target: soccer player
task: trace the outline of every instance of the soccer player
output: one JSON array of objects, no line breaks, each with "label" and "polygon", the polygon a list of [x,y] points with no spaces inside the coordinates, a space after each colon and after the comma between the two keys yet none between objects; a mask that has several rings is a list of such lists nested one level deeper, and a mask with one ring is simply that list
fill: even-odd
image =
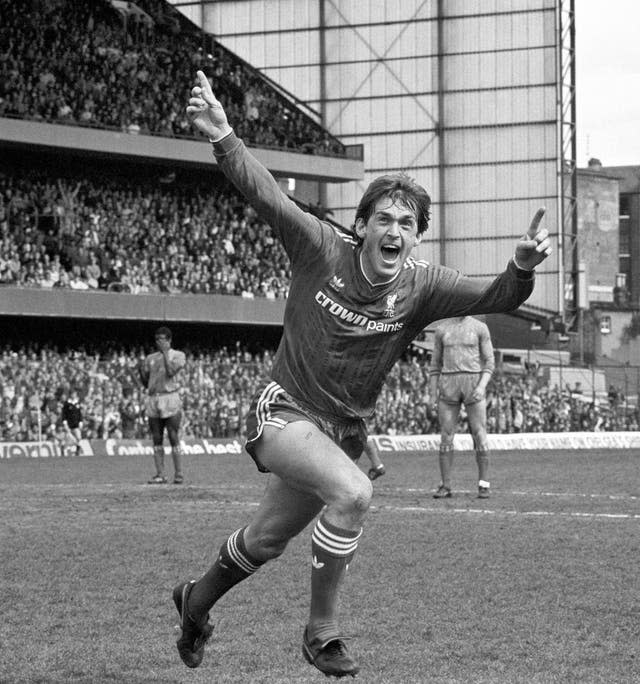
[{"label": "soccer player", "polygon": [[311,594],[308,620],[301,638],[304,658],[328,676],[356,675],[360,666],[345,644],[338,617],[338,596],[347,568],[351,566],[362,535],[362,527],[372,496],[372,483],[354,461],[362,454],[367,439],[365,421],[372,416],[385,376],[411,341],[428,323],[444,317],[515,309],[533,292],[533,270],[551,251],[546,229],[538,229],[544,210],[537,212],[527,234],[516,245],[515,256],[495,280],[481,283],[454,270],[415,260],[410,253],[428,227],[430,199],[426,191],[403,173],[374,179],[360,200],[352,231],[329,224],[302,210],[282,193],[274,177],[253,157],[235,135],[204,73],[200,70],[186,110],[195,127],[210,139],[219,167],[269,225],[283,245],[291,262],[291,283],[280,344],[274,359],[270,382],[258,390],[248,414],[246,447],[261,472],[271,472],[261,503],[249,521],[225,540],[213,565],[198,579],[176,585],[172,597],[180,615],[181,633],[176,646],[186,666],[199,667],[213,627],[209,622],[210,610],[227,591],[256,572],[264,563],[281,555],[290,540],[316,518],[311,537]]},{"label": "soccer player", "polygon": [[368,478],[373,481],[382,476],[385,475],[386,471],[385,467],[380,458],[378,450],[375,444],[370,441],[365,444],[364,453],[370,461],[370,467],[368,471]]},{"label": "soccer player", "polygon": [[182,412],[179,375],[186,362],[185,353],[171,348],[172,334],[168,327],[162,326],[155,331],[155,342],[157,350],[144,358],[139,370],[141,380],[148,393],[145,403],[145,409],[152,438],[154,462],[156,473],[147,483],[152,484],[167,484],[167,479],[164,473],[164,449],[163,442],[165,429],[170,444],[174,470],[174,484],[182,484],[184,480],[182,469],[182,455],[179,434]]},{"label": "soccer player", "polygon": [[437,406],[441,435],[439,458],[441,482],[433,498],[447,498],[452,496],[451,485],[451,474],[453,458],[453,442],[461,406],[465,405],[470,430],[473,438],[478,472],[478,498],[490,498],[490,484],[487,478],[488,470],[488,454],[486,420],[486,388],[494,369],[494,354],[489,330],[486,324],[471,316],[460,316],[442,321],[436,329],[429,377],[431,394]]}]

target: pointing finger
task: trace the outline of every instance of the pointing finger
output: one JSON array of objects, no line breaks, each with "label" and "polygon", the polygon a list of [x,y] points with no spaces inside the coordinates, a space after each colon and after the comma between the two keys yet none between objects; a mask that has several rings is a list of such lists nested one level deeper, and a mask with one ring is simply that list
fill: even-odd
[{"label": "pointing finger", "polygon": [[537,211],[533,218],[525,236],[530,239],[534,239],[538,231],[539,225],[546,211],[546,208],[542,207],[537,210]]},{"label": "pointing finger", "polygon": [[199,82],[201,93],[200,91],[200,96],[204,99],[207,104],[212,105],[216,104],[216,99],[213,93],[210,82],[202,70],[197,70],[197,77]]}]

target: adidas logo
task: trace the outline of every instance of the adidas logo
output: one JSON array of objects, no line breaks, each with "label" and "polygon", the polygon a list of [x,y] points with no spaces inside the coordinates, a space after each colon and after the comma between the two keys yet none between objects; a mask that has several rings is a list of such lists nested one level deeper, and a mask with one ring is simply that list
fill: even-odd
[{"label": "adidas logo", "polygon": [[312,559],[312,564],[315,569],[320,569],[326,565],[322,562],[319,562],[315,556],[313,556]]},{"label": "adidas logo", "polygon": [[336,275],[334,275],[329,282],[329,287],[337,291],[343,290],[344,286],[344,281]]}]

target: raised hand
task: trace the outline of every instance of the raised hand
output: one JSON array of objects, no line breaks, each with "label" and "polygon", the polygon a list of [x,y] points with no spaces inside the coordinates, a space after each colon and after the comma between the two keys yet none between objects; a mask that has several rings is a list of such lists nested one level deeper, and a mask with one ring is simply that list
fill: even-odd
[{"label": "raised hand", "polygon": [[532,270],[551,254],[552,250],[548,232],[545,228],[540,228],[540,223],[545,213],[545,208],[540,208],[536,212],[526,233],[521,240],[517,243],[515,253],[515,261],[517,266],[525,270]]},{"label": "raised hand", "polygon": [[210,83],[204,72],[198,70],[196,75],[197,85],[192,88],[189,103],[186,109],[187,115],[196,128],[213,141],[223,138],[232,130],[222,106],[213,93]]}]

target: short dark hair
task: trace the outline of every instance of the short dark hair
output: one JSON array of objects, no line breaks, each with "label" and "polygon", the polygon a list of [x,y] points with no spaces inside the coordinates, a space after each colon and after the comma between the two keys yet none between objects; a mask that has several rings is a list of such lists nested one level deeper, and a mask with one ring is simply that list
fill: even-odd
[{"label": "short dark hair", "polygon": [[405,172],[399,172],[381,176],[372,181],[363,195],[356,210],[356,222],[360,217],[365,224],[373,213],[376,205],[380,199],[387,197],[394,202],[400,200],[415,212],[418,226],[418,235],[424,233],[429,227],[431,199],[426,190]]},{"label": "short dark hair", "polygon": [[155,332],[154,337],[163,336],[170,340],[172,339],[172,335],[171,331],[168,327],[164,326],[160,326],[162,327],[157,328]]}]

